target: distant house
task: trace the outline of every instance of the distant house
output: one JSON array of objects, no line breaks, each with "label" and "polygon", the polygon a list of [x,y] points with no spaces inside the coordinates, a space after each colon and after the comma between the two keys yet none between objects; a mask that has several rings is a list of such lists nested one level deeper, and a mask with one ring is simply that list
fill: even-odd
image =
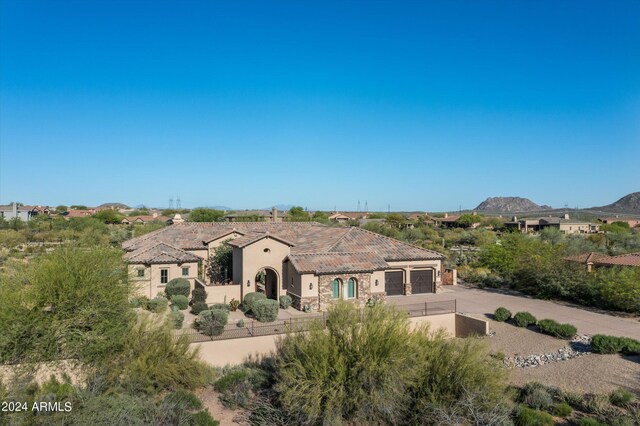
[{"label": "distant house", "polygon": [[32,206],[18,205],[17,203],[13,203],[9,205],[0,205],[0,217],[2,217],[6,220],[10,220],[16,218],[22,221],[26,222],[36,215],[40,214],[46,210],[48,214],[48,209],[44,208]]},{"label": "distant house", "polygon": [[334,213],[328,217],[329,220],[338,223],[345,223],[352,219],[350,217],[340,213]]},{"label": "distant house", "polygon": [[170,218],[157,214],[151,215],[142,215],[129,217],[125,217],[121,222],[123,224],[141,224],[143,225],[150,222],[162,222],[166,223]]},{"label": "distant house", "polygon": [[440,218],[436,217],[432,218],[433,223],[437,226],[448,227],[454,227],[456,226],[456,222],[460,217],[462,215],[450,215],[447,213],[445,213],[443,218]]},{"label": "distant house", "polygon": [[100,211],[101,210],[96,208],[92,208],[90,209],[77,209],[69,210],[63,213],[62,214],[65,219],[77,218],[88,217]]},{"label": "distant house", "polygon": [[515,215],[511,221],[505,223],[505,227],[512,229],[516,229],[524,233],[541,231],[546,228],[554,228],[565,234],[583,234],[596,233],[600,230],[598,224],[571,219],[567,213],[562,217],[548,217],[530,218],[518,219]]},{"label": "distant house", "polygon": [[588,272],[592,272],[594,267],[606,267],[617,266],[636,267],[640,267],[640,252],[626,254],[614,256],[610,256],[599,253],[591,252],[583,254],[565,257],[564,259],[568,261],[581,263],[585,265]]},{"label": "distant house", "polygon": [[223,218],[226,222],[240,222],[257,221],[279,223],[283,221],[283,217],[286,216],[286,212],[277,210],[275,207],[271,210],[247,210],[225,215]]},{"label": "distant house", "polygon": [[640,225],[640,219],[636,218],[614,217],[610,217],[606,218],[601,218],[598,220],[604,224],[611,224],[615,222],[620,222],[627,223],[631,229],[632,228],[633,228]]}]

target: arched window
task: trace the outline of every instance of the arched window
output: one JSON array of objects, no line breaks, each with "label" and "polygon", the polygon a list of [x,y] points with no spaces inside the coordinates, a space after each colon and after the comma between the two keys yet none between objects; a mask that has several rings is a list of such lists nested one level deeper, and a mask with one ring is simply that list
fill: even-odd
[{"label": "arched window", "polygon": [[336,299],[340,298],[340,292],[341,284],[341,280],[336,278],[336,279],[333,280],[332,287],[332,296],[335,300]]},{"label": "arched window", "polygon": [[347,298],[351,299],[356,297],[356,284],[357,282],[355,278],[351,278],[348,280],[347,287]]}]

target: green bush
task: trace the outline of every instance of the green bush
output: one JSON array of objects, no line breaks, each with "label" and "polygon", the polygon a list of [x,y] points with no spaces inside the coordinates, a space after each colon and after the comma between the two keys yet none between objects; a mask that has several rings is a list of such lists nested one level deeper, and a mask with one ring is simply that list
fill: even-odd
[{"label": "green bush", "polygon": [[215,420],[211,416],[208,411],[203,410],[196,413],[191,416],[192,422],[194,426],[219,426],[219,421]]},{"label": "green bush", "polygon": [[216,309],[214,310],[205,310],[199,313],[196,322],[196,328],[205,335],[212,336],[217,336],[222,334],[227,323],[228,319],[228,314],[226,310]]},{"label": "green bush", "polygon": [[189,302],[187,297],[182,295],[174,295],[171,299],[172,305],[176,306],[181,310],[185,310],[189,306]]},{"label": "green bush", "polygon": [[234,298],[233,297],[229,303],[229,308],[230,310],[235,312],[238,308],[240,304],[240,301]]},{"label": "green bush", "polygon": [[537,410],[526,407],[521,407],[517,414],[515,422],[516,426],[552,426],[555,424],[552,415],[544,411]]},{"label": "green bush", "polygon": [[282,295],[284,296],[280,296],[279,300],[280,308],[284,309],[288,309],[291,306],[292,302],[292,298],[288,295]]},{"label": "green bush", "polygon": [[597,353],[606,354],[610,354],[622,352],[623,353],[629,355],[640,353],[640,341],[639,341],[625,337],[620,337],[597,334],[593,336],[591,342],[592,350]]},{"label": "green bush", "polygon": [[571,406],[565,402],[563,402],[556,405],[553,410],[553,414],[558,417],[565,417],[569,416],[572,412],[573,410]]},{"label": "green bush", "polygon": [[256,301],[266,299],[266,295],[263,293],[254,292],[246,295],[245,296],[242,304],[244,309],[245,313],[250,314],[248,313],[253,313],[253,308]]},{"label": "green bush", "polygon": [[73,409],[70,415],[69,424],[86,425],[117,425],[144,426],[154,423],[154,419],[156,412],[156,408],[153,402],[143,396],[137,395],[135,396],[122,393],[102,395],[91,397],[83,401],[81,406]]},{"label": "green bush", "polygon": [[623,389],[616,389],[609,394],[609,399],[610,403],[616,406],[621,407],[625,407],[629,405],[635,398],[633,394]]},{"label": "green bush", "polygon": [[208,305],[204,302],[196,302],[192,304],[191,311],[192,314],[197,315],[203,311],[208,310]]},{"label": "green bush", "polygon": [[149,298],[145,296],[137,296],[139,297],[135,297],[130,300],[130,304],[133,308],[137,308],[148,309],[148,306]]},{"label": "green bush", "polygon": [[506,321],[511,318],[512,314],[509,310],[503,307],[500,307],[495,310],[494,315],[494,319],[497,321],[502,322]]},{"label": "green bush", "polygon": [[596,419],[588,417],[583,417],[577,421],[578,426],[607,426],[606,424],[601,422]]},{"label": "green bush", "polygon": [[148,310],[155,313],[160,313],[165,311],[168,305],[168,301],[165,297],[157,296],[155,298],[151,299],[148,303]]},{"label": "green bush", "polygon": [[532,408],[545,410],[550,409],[553,403],[553,399],[547,390],[543,388],[537,388],[528,393],[524,398],[523,402]]},{"label": "green bush", "polygon": [[239,319],[236,324],[238,328],[241,328],[245,326],[245,324],[244,319]]},{"label": "green bush", "polygon": [[227,407],[233,409],[240,407],[248,408],[255,396],[256,392],[266,387],[269,382],[269,375],[265,370],[258,368],[242,366],[236,366],[225,370],[222,375],[214,384],[214,389],[220,393],[220,401]]},{"label": "green bush", "polygon": [[[277,343],[274,390],[278,393],[278,402],[291,424],[424,424],[426,419],[432,420],[435,408],[446,410],[452,407],[461,408],[456,414],[456,421],[463,415],[458,424],[488,424],[472,420],[474,414],[478,415],[506,405],[503,380],[504,370],[488,356],[484,342],[473,339],[448,340],[441,332],[431,333],[425,328],[411,329],[407,314],[390,305],[382,304],[368,308],[365,316],[360,319],[360,311],[348,302],[339,301],[328,311],[326,328],[319,321],[312,324],[308,333],[289,333]],[[459,404],[460,400],[474,401],[476,404]],[[474,413],[468,412],[466,407],[479,407]],[[509,408],[504,413],[508,421]],[[440,424],[451,424],[443,420]]]},{"label": "green bush", "polygon": [[181,311],[177,310],[179,311],[172,310],[172,311],[169,315],[169,321],[171,322],[175,329],[181,329],[184,321],[184,315]]},{"label": "green bush", "polygon": [[207,294],[206,290],[204,288],[196,287],[191,293],[191,303],[202,302],[206,302]]},{"label": "green bush", "polygon": [[209,308],[209,310],[223,310],[227,312],[228,312],[229,309],[227,304],[222,303],[213,303]]},{"label": "green bush", "polygon": [[560,338],[571,338],[575,336],[577,332],[576,327],[570,324],[561,324],[551,319],[545,319],[538,321],[538,326],[541,332]]},{"label": "green bush", "polygon": [[165,292],[169,298],[176,295],[182,295],[188,297],[190,293],[190,284],[188,280],[183,278],[175,278],[168,282],[165,289]]},{"label": "green bush", "polygon": [[581,410],[582,411],[597,415],[602,415],[606,414],[610,407],[609,397],[607,395],[595,394],[586,394],[584,400]]},{"label": "green bush", "polygon": [[528,312],[519,312],[514,315],[513,319],[516,326],[521,327],[527,327],[530,325],[536,324],[536,319],[533,315]]},{"label": "green bush", "polygon": [[279,309],[279,305],[277,301],[270,299],[264,299],[253,302],[252,312],[254,313],[256,319],[261,322],[272,322],[276,320],[278,313]]}]

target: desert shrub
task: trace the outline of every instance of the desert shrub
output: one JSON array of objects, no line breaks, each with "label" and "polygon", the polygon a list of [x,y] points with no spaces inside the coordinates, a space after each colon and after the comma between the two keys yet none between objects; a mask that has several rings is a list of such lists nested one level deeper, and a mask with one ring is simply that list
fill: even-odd
[{"label": "desert shrub", "polygon": [[220,393],[220,401],[227,407],[233,409],[240,407],[249,408],[250,404],[258,391],[266,387],[269,382],[269,375],[263,370],[259,368],[242,366],[232,367],[223,371],[223,375],[214,383],[214,389]]},{"label": "desert shrub", "polygon": [[135,297],[130,300],[130,305],[134,308],[138,308],[147,309],[148,307],[149,298],[145,296],[137,296],[139,297]]},{"label": "desert shrub", "polygon": [[565,417],[569,416],[572,412],[573,410],[571,406],[565,402],[564,402],[557,404],[553,409],[553,414],[556,416],[561,417]]},{"label": "desert shrub", "polygon": [[165,311],[168,305],[168,300],[164,297],[160,296],[156,296],[148,302],[148,310],[155,313],[160,313]]},{"label": "desert shrub", "polygon": [[228,305],[227,305],[223,303],[213,303],[209,308],[209,310],[221,310],[229,312],[228,311]]},{"label": "desert shrub", "polygon": [[621,407],[625,407],[629,405],[635,398],[633,394],[623,389],[616,389],[609,394],[609,399],[610,403],[616,406]]},{"label": "desert shrub", "polygon": [[594,418],[587,417],[583,417],[577,421],[577,425],[580,426],[607,426],[606,424],[601,422]]},{"label": "desert shrub", "polygon": [[245,326],[245,324],[244,319],[239,319],[236,324],[238,328],[241,328]]},{"label": "desert shrub", "polygon": [[595,394],[586,394],[584,400],[582,407],[582,411],[594,414],[599,415],[605,414],[608,410],[610,406],[609,398],[607,395]]},{"label": "desert shrub", "polygon": [[166,294],[169,298],[176,295],[182,295],[188,297],[190,293],[190,284],[188,280],[183,278],[176,278],[169,281],[166,286],[165,291]]},{"label": "desert shrub", "polygon": [[240,304],[240,301],[234,298],[233,297],[229,303],[229,308],[230,310],[236,312]]},{"label": "desert shrub", "polygon": [[219,421],[213,419],[213,418],[208,411],[203,410],[196,413],[191,416],[192,424],[195,426],[219,426]]},{"label": "desert shrub", "polygon": [[442,333],[430,334],[426,328],[412,329],[406,314],[389,305],[377,305],[369,309],[361,320],[358,309],[346,302],[340,301],[328,311],[326,329],[319,321],[312,324],[308,333],[292,333],[277,342],[274,390],[286,416],[292,424],[337,424],[343,422],[350,424],[420,424],[433,413],[434,407],[453,407],[467,392],[485,398],[482,408],[501,402],[503,395],[503,372],[487,355],[483,343],[477,340],[447,340]]},{"label": "desert shrub", "polygon": [[526,407],[520,407],[517,413],[515,420],[515,426],[554,426],[554,421],[552,415],[544,411],[537,410]]},{"label": "desert shrub", "polygon": [[552,406],[553,402],[552,397],[546,389],[541,388],[537,388],[527,395],[526,395],[523,402],[532,408],[537,409],[547,410]]},{"label": "desert shrub", "polygon": [[584,397],[583,395],[579,393],[569,392],[565,392],[563,395],[562,399],[567,403],[574,408],[580,409],[584,404]]},{"label": "desert shrub", "polygon": [[576,335],[577,331],[576,327],[570,324],[561,324],[551,319],[545,319],[538,321],[538,326],[543,333],[551,335],[555,337],[562,338],[571,338]]},{"label": "desert shrub", "polygon": [[148,315],[139,319],[126,336],[126,346],[120,355],[111,360],[112,364],[107,366],[110,372],[105,380],[131,393],[155,393],[159,390],[181,388],[191,389],[205,384],[209,373],[208,367],[199,360],[198,352],[191,348],[189,339],[185,336],[176,339],[173,332],[168,325],[157,323]]},{"label": "desert shrub", "polygon": [[102,395],[91,397],[83,401],[81,407],[75,407],[71,413],[70,424],[86,425],[119,425],[142,426],[153,424],[156,414],[156,408],[154,403],[150,400],[143,396],[135,396],[122,393]]},{"label": "desert shrub", "polygon": [[178,309],[183,310],[187,309],[188,305],[189,307],[189,302],[187,297],[182,295],[174,295],[171,299],[171,301],[173,305],[178,307]]},{"label": "desert shrub", "polygon": [[279,300],[280,308],[284,309],[288,309],[291,306],[292,302],[292,298],[288,295],[282,295],[284,296],[280,296]]},{"label": "desert shrub", "polygon": [[261,322],[271,322],[276,320],[278,313],[279,309],[279,305],[277,301],[270,299],[262,299],[254,302],[252,309],[256,319]]},{"label": "desert shrub", "polygon": [[226,310],[217,309],[213,310],[205,310],[199,313],[196,322],[196,328],[205,335],[212,336],[217,336],[222,334],[228,319],[228,314]]},{"label": "desert shrub", "polygon": [[184,321],[184,315],[185,314],[180,311],[172,310],[172,312],[170,313],[168,318],[171,323],[175,329],[179,329],[183,327],[182,326]]},{"label": "desert shrub", "polygon": [[201,313],[201,312],[209,309],[207,304],[204,302],[200,302],[200,301],[192,304],[191,311],[192,314],[197,315]]},{"label": "desert shrub", "polygon": [[266,295],[263,293],[253,292],[255,293],[250,293],[246,295],[245,296],[242,304],[244,309],[245,313],[253,313],[253,308],[256,301],[266,299]]},{"label": "desert shrub", "polygon": [[519,312],[514,315],[513,319],[515,324],[519,327],[527,327],[530,325],[536,324],[536,319],[533,315],[528,312]]},{"label": "desert shrub", "polygon": [[203,407],[202,403],[195,394],[189,391],[185,390],[178,390],[167,394],[164,400],[172,405],[178,406],[185,409],[190,410],[199,410]]},{"label": "desert shrub", "polygon": [[592,337],[591,344],[593,351],[597,353],[606,354],[618,353],[621,352],[629,355],[637,353],[640,353],[640,341],[639,341],[625,337],[621,337],[597,334]]},{"label": "desert shrub", "polygon": [[198,302],[206,302],[207,294],[206,290],[204,288],[196,287],[191,293],[191,302],[192,304]]},{"label": "desert shrub", "polygon": [[503,307],[500,307],[495,310],[494,315],[494,320],[502,322],[506,321],[511,318],[511,312],[507,309]]}]

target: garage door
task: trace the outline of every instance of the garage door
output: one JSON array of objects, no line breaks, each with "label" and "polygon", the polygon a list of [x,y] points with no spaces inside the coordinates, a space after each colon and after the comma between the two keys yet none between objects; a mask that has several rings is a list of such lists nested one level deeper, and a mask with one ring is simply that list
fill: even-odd
[{"label": "garage door", "polygon": [[433,292],[433,270],[416,270],[410,272],[410,283],[411,281],[412,294],[427,293]]},{"label": "garage door", "polygon": [[385,288],[387,295],[404,295],[403,275],[403,271],[397,271],[395,272],[385,272]]}]

